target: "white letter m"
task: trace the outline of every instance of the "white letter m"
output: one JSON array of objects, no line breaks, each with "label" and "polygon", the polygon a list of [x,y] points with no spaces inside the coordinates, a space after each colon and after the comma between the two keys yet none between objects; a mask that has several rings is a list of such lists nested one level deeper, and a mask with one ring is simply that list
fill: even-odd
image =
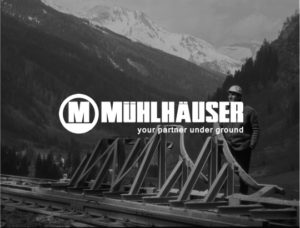
[{"label": "white letter m", "polygon": [[[85,123],[89,122],[90,118],[90,113],[89,106],[90,108],[89,102],[85,102],[71,102],[68,103],[69,115],[69,122],[86,122]],[[77,104],[79,103],[79,105]],[[74,120],[75,117],[75,121]]]}]

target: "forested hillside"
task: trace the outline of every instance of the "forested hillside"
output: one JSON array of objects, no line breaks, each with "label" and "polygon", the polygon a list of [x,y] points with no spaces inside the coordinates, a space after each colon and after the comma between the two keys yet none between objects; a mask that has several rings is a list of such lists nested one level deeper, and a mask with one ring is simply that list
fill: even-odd
[{"label": "forested hillside", "polygon": [[[232,76],[227,77],[222,87],[218,89],[212,98],[214,100],[227,100],[227,89],[234,84],[238,84],[243,88],[245,105],[246,103],[257,110],[259,117],[261,132],[259,143],[253,154],[251,171],[253,175],[263,177],[276,175],[286,173],[290,178],[281,177],[288,183],[288,179],[293,186],[287,186],[298,190],[297,184],[299,179],[299,89],[299,15],[297,12],[287,19],[277,39],[272,42],[265,41],[257,54],[256,59],[248,59],[240,71],[238,71]],[[278,177],[275,181],[280,181]],[[297,183],[294,183],[296,178]]]}]

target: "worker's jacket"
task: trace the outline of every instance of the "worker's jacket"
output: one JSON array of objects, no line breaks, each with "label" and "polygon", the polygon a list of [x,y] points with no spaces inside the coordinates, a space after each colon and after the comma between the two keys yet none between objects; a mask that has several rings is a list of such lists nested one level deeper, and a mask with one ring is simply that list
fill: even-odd
[{"label": "worker's jacket", "polygon": [[227,142],[230,147],[231,148],[236,151],[242,151],[246,149],[254,149],[258,141],[259,135],[259,126],[257,114],[255,110],[252,107],[248,106],[244,106],[244,122],[242,123],[223,123],[219,125],[223,128],[239,128],[243,127],[244,130],[243,133],[225,133],[224,136]]}]

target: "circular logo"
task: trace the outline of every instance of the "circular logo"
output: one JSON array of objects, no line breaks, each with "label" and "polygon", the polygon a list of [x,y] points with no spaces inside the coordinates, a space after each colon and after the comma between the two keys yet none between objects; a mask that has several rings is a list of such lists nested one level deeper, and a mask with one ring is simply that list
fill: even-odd
[{"label": "circular logo", "polygon": [[99,116],[99,112],[98,107],[94,100],[88,96],[83,94],[75,94],[66,98],[62,103],[59,110],[59,115],[60,121],[64,128],[73,133],[78,134],[82,134],[87,132],[94,128],[97,123]]}]

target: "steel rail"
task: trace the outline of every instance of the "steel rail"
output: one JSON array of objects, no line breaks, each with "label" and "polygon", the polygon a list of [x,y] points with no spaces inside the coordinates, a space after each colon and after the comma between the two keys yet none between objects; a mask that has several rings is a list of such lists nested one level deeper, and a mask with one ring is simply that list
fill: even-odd
[{"label": "steel rail", "polygon": [[[167,225],[182,226],[198,225],[199,226],[251,226],[260,227],[266,224],[266,220],[257,219],[253,219],[245,217],[229,215],[224,215],[209,211],[202,211],[166,206],[137,202],[93,196],[46,189],[47,188],[34,188],[30,191],[21,189],[16,189],[14,185],[7,187],[1,187],[1,201],[9,199],[39,205],[46,207],[58,208],[62,210],[76,210],[91,215],[106,216],[122,222],[126,218],[139,224],[155,226]],[[79,221],[79,218],[75,216],[74,220]],[[19,205],[24,210],[27,208]],[[55,216],[59,217],[60,211]],[[63,212],[60,216],[64,216]]]}]

